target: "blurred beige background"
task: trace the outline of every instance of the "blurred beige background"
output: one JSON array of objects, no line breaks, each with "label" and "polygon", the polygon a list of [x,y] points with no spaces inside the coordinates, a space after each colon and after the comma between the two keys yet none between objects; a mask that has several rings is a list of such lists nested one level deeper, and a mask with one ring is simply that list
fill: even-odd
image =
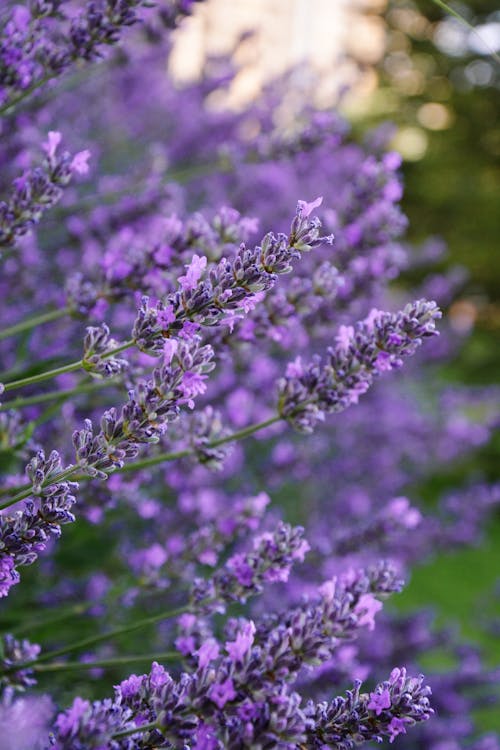
[{"label": "blurred beige background", "polygon": [[372,88],[374,81],[369,66],[380,58],[385,48],[385,30],[378,13],[386,4],[385,0],[210,0],[197,8],[194,16],[185,23],[178,34],[172,61],[172,72],[179,81],[197,78],[203,67],[207,55],[225,53],[232,50],[241,34],[248,31],[256,32],[237,51],[236,59],[241,69],[230,92],[230,103],[236,106],[254,97],[266,81],[299,63],[307,63],[319,77],[317,98],[327,104],[345,84]]}]

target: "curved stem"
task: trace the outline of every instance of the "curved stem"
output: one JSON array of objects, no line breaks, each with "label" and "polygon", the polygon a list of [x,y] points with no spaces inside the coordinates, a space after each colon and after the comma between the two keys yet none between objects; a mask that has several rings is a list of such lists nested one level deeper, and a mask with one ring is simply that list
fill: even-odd
[{"label": "curved stem", "polygon": [[[85,361],[81,360],[35,375],[24,378],[4,384],[4,391],[12,390],[48,380],[56,377],[62,374],[73,372],[83,367]],[[135,341],[132,339],[128,341],[103,355],[104,360],[133,346]]]},{"label": "curved stem", "polygon": [[146,654],[126,656],[114,657],[99,660],[84,662],[77,661],[42,664],[33,666],[34,671],[39,672],[52,672],[73,671],[97,668],[102,668],[118,666],[126,666],[133,663],[169,661],[176,661],[180,659],[182,655],[178,652],[172,651],[155,654]]},{"label": "curved stem", "polygon": [[70,389],[60,390],[56,390],[45,393],[27,397],[20,397],[9,402],[2,403],[0,406],[0,412],[48,402],[54,400],[64,400],[73,396],[92,392],[108,386],[116,385],[118,383],[111,379],[106,379],[97,382],[85,383]]},{"label": "curved stem", "polygon": [[[0,510],[7,508],[33,495],[33,490],[32,485],[27,484],[14,496],[0,505]],[[47,487],[66,480],[74,475],[78,468],[77,466],[71,466],[58,474],[56,474],[48,480],[42,484],[42,487]]]},{"label": "curved stem", "polygon": [[74,643],[51,652],[46,652],[37,658],[23,664],[15,666],[15,670],[22,668],[34,666],[44,662],[50,661],[55,658],[76,651],[104,642],[112,638],[130,633],[160,622],[169,619],[176,617],[188,611],[188,607],[184,606],[177,609],[150,616],[137,621],[131,624],[125,625],[100,634],[83,639]]},{"label": "curved stem", "polygon": [[[113,471],[112,473],[122,473],[139,470],[160,464],[166,462],[193,455],[195,451],[191,448],[187,448],[176,452],[165,453],[143,459],[129,463],[120,468]],[[224,437],[213,441],[207,444],[207,448],[215,448],[225,444],[243,439],[278,422],[282,419],[280,415],[276,414],[264,421],[256,423]]]},{"label": "curved stem", "polygon": [[[196,452],[193,448],[187,448],[174,452],[164,453],[135,461],[109,472],[109,475],[139,470],[192,455]],[[280,414],[276,414],[261,422],[252,425],[213,441],[207,444],[208,449],[215,448],[228,443],[244,439],[282,420]],[[0,490],[0,496],[16,490],[18,494],[0,506],[0,510],[10,506],[29,496],[31,492],[31,485],[26,485]],[[50,481],[50,485],[70,476],[76,481],[84,481],[92,478],[85,474],[74,475],[78,467],[71,467],[66,474],[55,475]]]},{"label": "curved stem", "polygon": [[32,329],[40,325],[62,318],[70,312],[70,307],[65,307],[60,309],[50,311],[27,319],[9,327],[0,330],[0,340],[3,340],[7,338]]},{"label": "curved stem", "polygon": [[[7,370],[0,372],[0,382],[4,383],[13,378],[19,379],[21,377],[25,377],[27,372],[31,371],[33,367],[28,367],[24,365],[16,365]],[[36,362],[37,366],[41,367],[44,366],[52,366],[57,362],[57,358],[53,357],[42,359]]]},{"label": "curved stem", "polygon": [[28,88],[16,97],[6,103],[0,107],[0,116],[6,113],[13,108],[18,104],[29,96],[36,90],[41,87],[46,83],[56,77],[56,73],[51,75],[47,75],[43,77],[37,82]]},{"label": "curved stem", "polygon": [[92,607],[92,603],[88,602],[79,604],[73,605],[71,607],[45,618],[41,618],[24,623],[19,627],[10,628],[10,630],[15,631],[16,637],[23,634],[51,625],[61,622],[72,617],[84,614],[88,610]]},{"label": "curved stem", "polygon": [[476,28],[469,23],[465,17],[449,4],[443,0],[432,0],[434,3],[448,14],[452,16],[456,19],[470,31],[482,44],[488,50],[488,54],[498,63],[500,63],[500,57],[483,36],[482,34],[478,32]]},{"label": "curved stem", "polygon": [[42,373],[36,375],[30,376],[8,383],[4,385],[4,390],[7,391],[33,384],[35,384],[58,376],[62,374],[73,372],[81,368],[83,364],[82,359],[77,361]]},{"label": "curved stem", "polygon": [[157,722],[150,722],[150,723],[139,725],[135,728],[121,731],[114,734],[112,736],[113,739],[118,739],[123,738],[148,731],[158,729],[161,731],[161,725]]}]

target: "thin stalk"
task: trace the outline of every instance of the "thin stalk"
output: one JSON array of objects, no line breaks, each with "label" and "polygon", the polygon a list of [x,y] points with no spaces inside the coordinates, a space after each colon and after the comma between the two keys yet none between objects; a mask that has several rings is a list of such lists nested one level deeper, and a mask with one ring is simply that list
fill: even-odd
[{"label": "thin stalk", "polygon": [[49,662],[54,658],[99,644],[113,638],[133,632],[168,619],[176,617],[188,611],[188,607],[184,606],[177,609],[150,616],[137,621],[134,623],[119,627],[97,635],[88,637],[74,643],[51,652],[46,652],[37,658],[20,665],[16,665],[15,670],[27,667],[32,667],[44,662]]},{"label": "thin stalk", "polygon": [[475,37],[481,41],[481,42],[488,51],[488,53],[496,62],[500,64],[500,57],[490,45],[486,41],[480,33],[467,21],[465,17],[443,0],[432,0],[437,6],[456,19],[463,25],[468,28]]},{"label": "thin stalk", "polygon": [[148,654],[114,657],[106,659],[84,662],[76,661],[35,665],[32,669],[36,672],[55,672],[72,671],[120,666],[127,666],[134,663],[151,662],[155,661],[159,662],[164,661],[177,661],[182,657],[179,652],[171,651],[169,652],[154,654]]},{"label": "thin stalk", "polygon": [[[18,365],[11,368],[0,373],[0,382],[4,383],[12,378],[20,379],[20,377],[24,377],[29,370],[33,370],[33,367],[29,367]],[[57,362],[57,357],[51,357],[42,360],[38,360],[36,363],[39,367],[44,366],[51,366]]]},{"label": "thin stalk", "polygon": [[84,614],[88,610],[92,607],[92,603],[88,602],[74,605],[63,611],[44,618],[39,618],[23,624],[22,626],[13,628],[17,638],[17,636],[34,631],[41,628],[61,622],[72,617]]},{"label": "thin stalk", "polygon": [[18,104],[29,96],[35,91],[46,83],[54,78],[56,74],[47,75],[42,78],[37,82],[30,87],[29,87],[16,97],[9,101],[5,104],[0,107],[0,116],[8,112]]},{"label": "thin stalk", "polygon": [[78,361],[35,375],[27,377],[8,383],[4,385],[4,390],[7,391],[45,381],[56,377],[62,374],[73,372],[81,368],[83,364],[83,360],[78,360]]},{"label": "thin stalk", "polygon": [[[181,458],[194,454],[194,449],[187,448],[176,452],[165,453],[132,462],[114,470],[112,473],[123,473],[138,470]],[[207,444],[207,448],[215,448],[225,444],[243,439],[280,421],[282,417],[277,414],[259,423],[256,423],[224,437],[213,441]]]},{"label": "thin stalk", "polygon": [[[0,510],[7,508],[27,498],[33,494],[32,485],[25,485],[24,488],[11,498],[0,505]],[[47,481],[42,484],[42,487],[46,487],[64,481],[69,478],[74,476],[79,466],[70,466],[70,467],[52,477]]]},{"label": "thin stalk", "polygon": [[[4,391],[12,390],[45,381],[66,373],[73,372],[83,367],[85,361],[81,360],[35,375],[24,378],[4,384]],[[131,339],[118,347],[106,353],[103,357],[103,360],[128,349],[134,345],[135,341]]]},{"label": "thin stalk", "polygon": [[99,390],[109,385],[116,385],[117,383],[111,379],[107,379],[89,383],[85,383],[70,389],[52,391],[27,397],[20,397],[9,402],[4,403],[0,405],[0,412],[48,402],[54,400],[64,400],[70,397]]},{"label": "thin stalk", "polygon": [[[110,471],[109,475],[139,470],[192,455],[196,452],[191,448],[187,448],[180,451],[165,453],[135,461],[122,467]],[[280,421],[282,418],[278,413],[261,422],[252,425],[213,441],[207,444],[207,448],[215,448],[225,444],[243,439]],[[0,496],[16,490],[18,494],[5,503],[0,505],[0,510],[10,506],[31,494],[31,484],[0,490]],[[90,479],[89,474],[75,474],[77,467],[71,467],[67,475],[60,474],[53,477],[50,481],[51,485],[69,476],[78,482]]]},{"label": "thin stalk", "polygon": [[135,728],[121,731],[114,734],[112,736],[113,739],[118,739],[123,738],[148,731],[158,729],[161,731],[161,725],[157,721],[144,724],[140,725]]},{"label": "thin stalk", "polygon": [[52,321],[57,320],[67,315],[70,311],[70,307],[66,307],[46,312],[27,319],[9,327],[0,330],[0,340],[31,330],[36,327]]}]

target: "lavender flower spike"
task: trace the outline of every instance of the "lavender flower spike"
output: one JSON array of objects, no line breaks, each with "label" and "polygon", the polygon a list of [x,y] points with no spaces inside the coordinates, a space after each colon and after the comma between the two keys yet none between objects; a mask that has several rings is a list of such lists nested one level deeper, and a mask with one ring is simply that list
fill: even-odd
[{"label": "lavender flower spike", "polygon": [[291,273],[293,261],[299,259],[302,253],[324,244],[332,244],[333,236],[320,236],[321,221],[317,217],[309,218],[310,214],[321,202],[320,198],[310,204],[300,201],[288,235],[269,232],[263,238],[260,245],[248,249],[243,242],[233,258],[224,257],[206,272],[207,264],[206,258],[194,255],[183,276],[179,278],[179,290],[151,308],[147,297],[143,298],[132,333],[137,346],[143,351],[155,355],[162,351],[165,337],[181,333],[188,335],[194,327],[219,325],[225,322],[231,327],[236,317],[242,317],[242,313],[250,311],[255,305],[257,300],[256,294],[270,290],[276,284],[278,276]]},{"label": "lavender flower spike", "polygon": [[73,432],[73,439],[77,465],[91,476],[106,479],[110,469],[123,467],[125,459],[135,457],[141,444],[156,443],[170,421],[177,418],[181,405],[194,408],[194,397],[204,392],[206,375],[214,367],[212,347],[201,346],[199,337],[195,336],[186,341],[169,341],[165,354],[163,365],[155,369],[150,380],[142,380],[129,393],[129,399],[119,412],[114,408],[107,410],[101,418],[101,430],[95,435],[91,421],[86,419],[84,428]]},{"label": "lavender flower spike", "polygon": [[62,196],[62,188],[68,185],[75,173],[84,174],[88,171],[87,162],[90,155],[89,151],[80,152],[73,157],[66,151],[61,154],[56,153],[61,139],[61,133],[50,130],[47,141],[43,146],[46,156],[42,166],[28,170],[21,176],[14,180],[10,196],[4,201],[0,201],[0,248],[10,247],[34,225],[39,222],[44,212],[56,204]]},{"label": "lavender flower spike", "polygon": [[10,513],[0,510],[0,597],[7,596],[11,587],[19,582],[17,567],[32,564],[46,547],[49,539],[60,537],[62,525],[73,522],[75,518],[71,510],[75,500],[74,493],[79,486],[74,482],[56,480],[63,470],[59,454],[54,450],[46,460],[43,451],[38,451],[37,455],[28,463],[26,470],[32,485],[32,492],[35,497],[27,499],[23,508]]},{"label": "lavender flower spike", "polygon": [[353,690],[347,692],[347,697],[336,697],[331,703],[309,704],[305,712],[311,724],[307,734],[307,740],[304,746],[312,750],[322,750],[326,747],[333,747],[339,750],[349,750],[368,741],[382,742],[382,738],[388,738],[391,744],[399,734],[405,734],[407,729],[419,722],[428,720],[434,712],[429,703],[431,688],[423,684],[423,675],[416,678],[407,677],[405,668],[392,670],[388,681],[378,685],[372,693],[360,693],[361,682],[357,681]]},{"label": "lavender flower spike", "polygon": [[83,346],[84,352],[82,359],[83,368],[90,373],[103,377],[112,377],[117,374],[123,372],[128,366],[128,361],[119,357],[111,356],[111,352],[118,347],[118,342],[110,336],[110,331],[107,324],[103,323],[98,327],[88,327],[86,333]]},{"label": "lavender flower spike", "polygon": [[207,613],[225,611],[225,603],[233,601],[246,602],[248,598],[261,592],[266,583],[287,581],[291,567],[295,561],[303,561],[305,555],[310,548],[308,543],[303,537],[303,528],[281,523],[273,533],[266,533],[255,539],[253,552],[245,554],[238,553],[229,558],[225,566],[217,571],[211,579],[196,579],[193,584],[190,597],[192,610]]},{"label": "lavender flower spike", "polygon": [[[3,36],[0,58],[0,111],[4,111],[50,79],[55,78],[77,61],[92,61],[100,58],[104,47],[117,44],[124,29],[141,21],[141,9],[151,8],[154,4],[149,0],[107,0],[98,3],[93,0],[87,0],[76,15],[65,15],[63,6],[68,0],[35,0],[29,9],[15,5],[6,21],[0,28]],[[165,25],[170,28],[177,26],[182,18],[190,14],[194,0],[164,0],[163,14]],[[53,24],[47,23],[48,18]]]},{"label": "lavender flower spike", "polygon": [[357,323],[356,327],[342,325],[336,339],[336,346],[329,349],[325,364],[316,356],[309,365],[304,365],[299,358],[289,365],[285,377],[278,382],[279,409],[280,415],[300,432],[311,433],[317,422],[323,420],[326,414],[339,412],[358,402],[359,396],[367,391],[377,376],[384,372],[400,367],[404,357],[412,355],[425,338],[436,335],[435,320],[441,317],[441,313],[435,302],[417,300],[395,314],[373,310],[365,320]]}]

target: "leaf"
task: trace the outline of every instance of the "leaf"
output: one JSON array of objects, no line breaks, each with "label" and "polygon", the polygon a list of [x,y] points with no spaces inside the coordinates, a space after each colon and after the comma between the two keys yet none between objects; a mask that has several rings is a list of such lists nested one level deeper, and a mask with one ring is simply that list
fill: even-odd
[{"label": "leaf", "polygon": [[500,64],[500,56],[492,49],[489,46],[481,35],[459,12],[455,10],[443,0],[432,0],[435,4],[447,13],[455,18],[469,29],[481,42],[489,51],[489,55],[498,63]]}]

